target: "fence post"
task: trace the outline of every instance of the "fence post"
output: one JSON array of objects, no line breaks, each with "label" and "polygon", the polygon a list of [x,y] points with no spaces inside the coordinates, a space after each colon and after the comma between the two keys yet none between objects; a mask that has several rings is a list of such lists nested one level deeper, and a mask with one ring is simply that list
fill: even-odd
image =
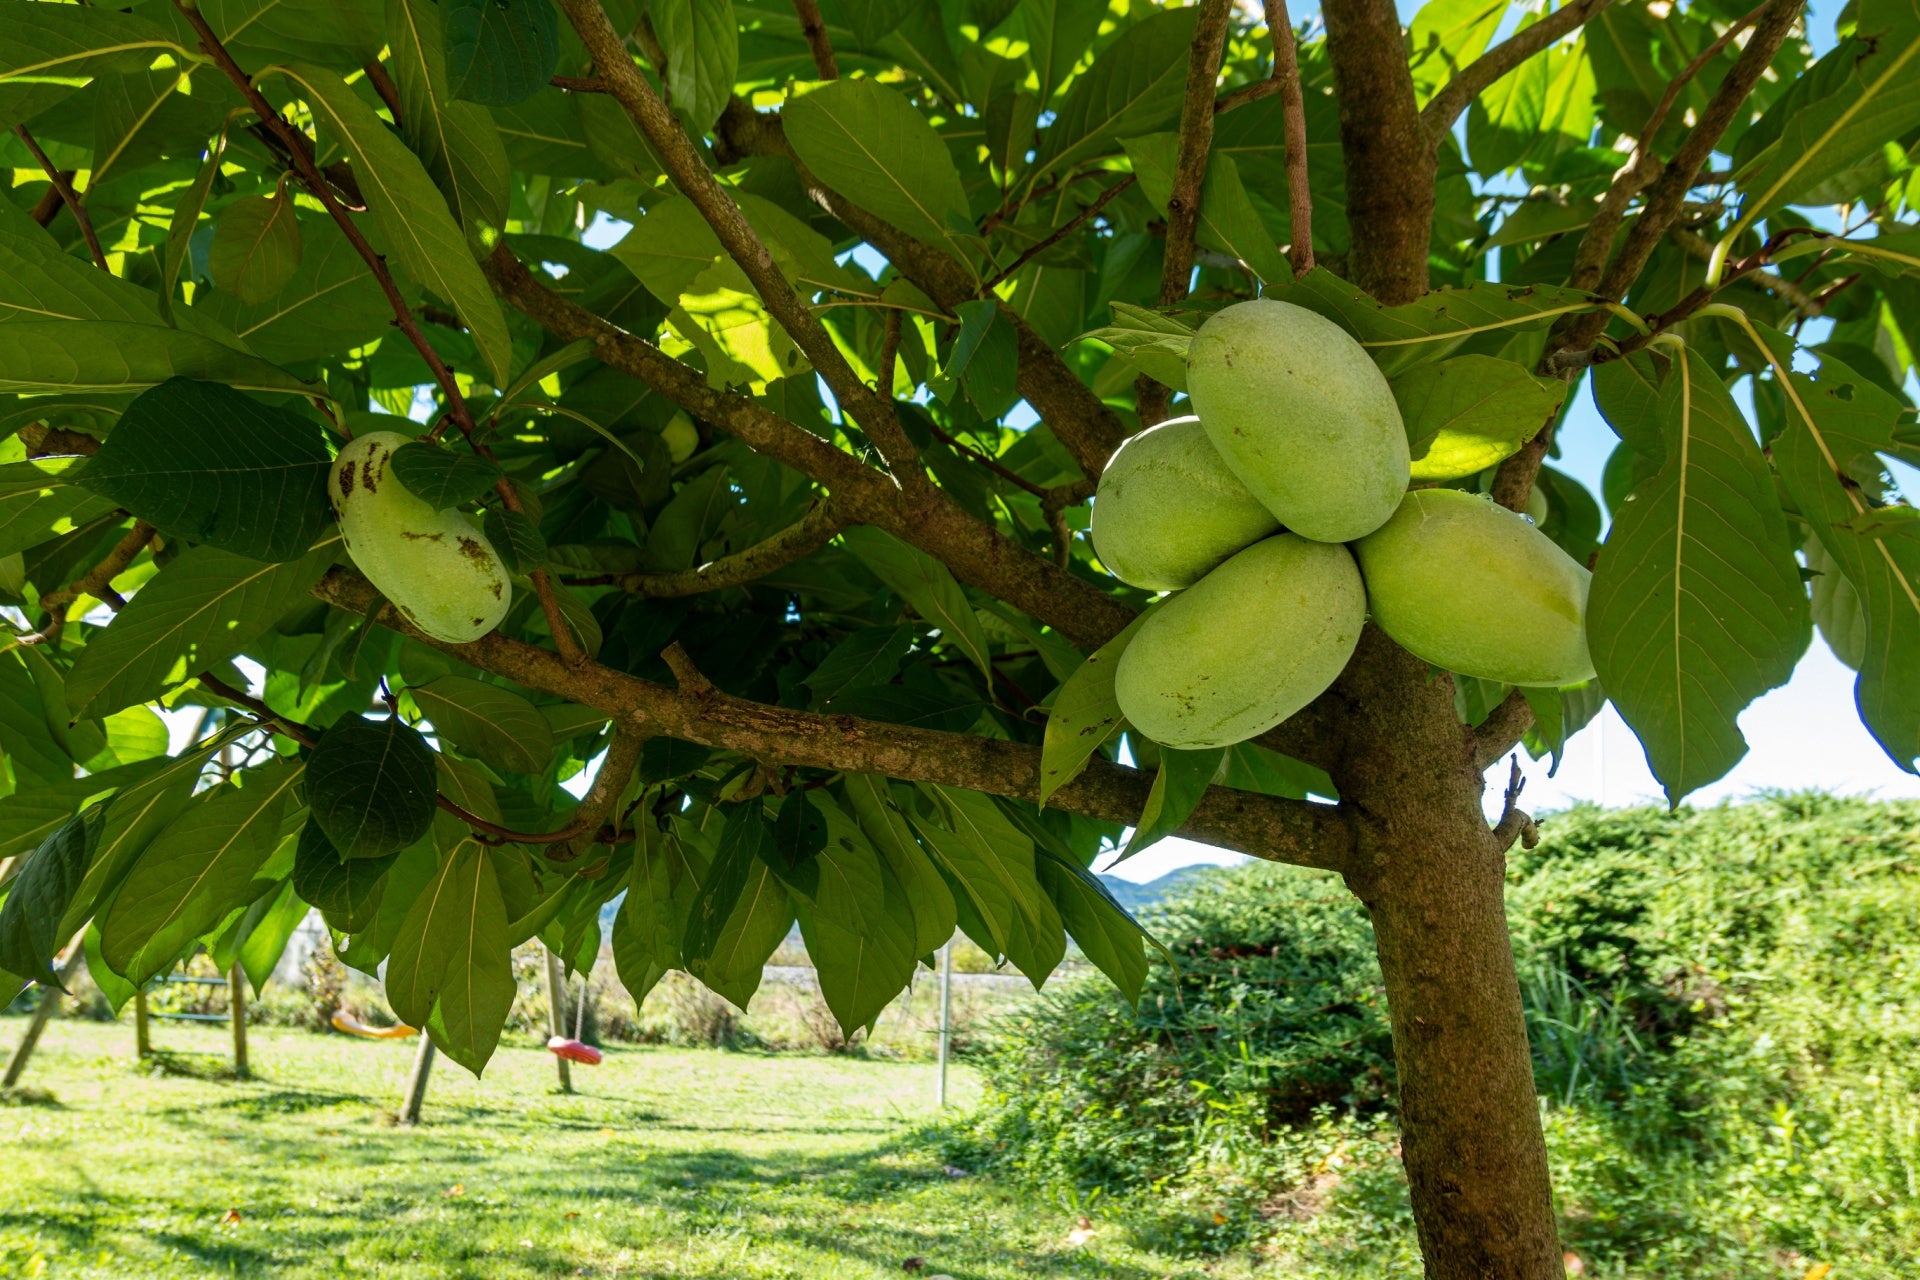
[{"label": "fence post", "polygon": [[938,1108],[945,1109],[947,1102],[951,1030],[950,1019],[950,1003],[952,980],[952,939],[942,948],[942,966],[940,996],[940,1015],[938,1053],[939,1072],[938,1093]]},{"label": "fence post", "polygon": [[[4,1076],[0,1078],[0,1087],[9,1089],[15,1086],[25,1069],[48,1022],[57,1008],[61,993],[57,986],[51,989],[41,984],[41,999],[32,1016],[19,1044],[9,1060]],[[82,947],[82,935],[74,938],[65,956],[56,961],[56,976],[62,980],[78,966]]]},{"label": "fence post", "polygon": [[231,1020],[235,1076],[239,1079],[248,1079],[250,1075],[246,1031],[246,977],[243,969],[237,962],[229,972],[230,1016]]},{"label": "fence post", "polygon": [[424,1028],[419,1034],[419,1046],[408,1084],[400,1117],[401,1123],[409,1125],[418,1125],[429,1078],[437,1050]]},{"label": "fence post", "polygon": [[148,998],[146,989],[143,985],[137,992],[134,1003],[137,1059],[144,1060],[152,1054],[150,1032]]},{"label": "fence post", "polygon": [[[543,943],[542,950],[545,958],[549,1006],[549,1036],[566,1037],[565,1011],[566,987],[564,970],[560,958]],[[560,1091],[569,1094],[573,1092],[568,1061],[554,1054]]]}]

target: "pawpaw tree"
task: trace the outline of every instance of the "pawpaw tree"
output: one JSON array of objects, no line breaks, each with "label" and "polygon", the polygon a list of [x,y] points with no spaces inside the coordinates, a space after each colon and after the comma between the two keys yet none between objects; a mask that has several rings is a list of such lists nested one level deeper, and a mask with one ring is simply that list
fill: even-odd
[{"label": "pawpaw tree", "polygon": [[[513,991],[509,949],[536,936],[583,969],[600,953],[600,909],[624,893],[610,946],[635,995],[678,968],[739,1003],[796,919],[842,1025],[867,1025],[956,927],[1039,984],[1073,942],[1125,992],[1137,991],[1151,944],[1087,869],[1131,825],[1135,848],[1172,833],[1340,875],[1371,911],[1395,1029],[1405,1161],[1430,1276],[1560,1275],[1549,1181],[1502,901],[1503,852],[1532,825],[1511,794],[1497,823],[1484,816],[1485,773],[1519,747],[1550,753],[1611,698],[1675,802],[1740,759],[1739,711],[1789,675],[1815,624],[1859,674],[1857,715],[1904,769],[1920,754],[1920,544],[1884,460],[1920,460],[1907,394],[1919,301],[1920,16],[1912,0],[1857,0],[1816,58],[1799,3],[1431,0],[1405,23],[1385,0],[1328,0],[1321,16],[1133,0],[136,0],[114,7],[9,0],[0,23],[0,424],[1,999],[79,947],[121,997],[197,944],[259,952],[317,906],[349,964],[383,972],[393,1008],[475,1072],[495,1048]],[[1518,689],[1438,671],[1369,627],[1331,688],[1256,740],[1200,751],[1158,750],[1121,720],[1113,670],[1151,596],[1108,577],[1084,533],[1102,464],[1133,432],[1183,412],[1188,341],[1211,312],[1259,295],[1319,312],[1361,344],[1394,388],[1419,487],[1487,488],[1564,548],[1593,571],[1586,630],[1598,681]],[[433,639],[406,620],[460,588],[448,575],[401,572],[376,588],[343,546],[327,488],[338,448],[366,431],[402,432],[392,465],[408,491],[482,535],[512,581],[500,625],[465,643]],[[1556,431],[1589,385],[1618,441],[1598,496],[1552,466]]]}]

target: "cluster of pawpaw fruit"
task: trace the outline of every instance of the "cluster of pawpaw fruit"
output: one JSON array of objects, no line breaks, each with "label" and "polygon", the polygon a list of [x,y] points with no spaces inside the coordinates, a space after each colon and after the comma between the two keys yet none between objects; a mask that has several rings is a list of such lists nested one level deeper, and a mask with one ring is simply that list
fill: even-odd
[{"label": "cluster of pawpaw fruit", "polygon": [[1179,593],[1155,606],[1124,650],[1115,672],[1116,700],[1131,726],[1160,745],[1191,749],[1229,745],[1258,736],[1308,704],[1331,684],[1350,659],[1368,616],[1399,645],[1439,668],[1514,685],[1551,686],[1580,682],[1594,674],[1584,634],[1589,573],[1525,518],[1476,493],[1444,488],[1409,490],[1410,446],[1391,387],[1360,344],[1330,320],[1293,304],[1264,299],[1233,304],[1210,317],[1194,335],[1186,361],[1193,416],[1169,420],[1133,436],[1113,455],[1098,485],[1090,528],[1095,550],[1110,573],[1135,587]]},{"label": "cluster of pawpaw fruit", "polygon": [[429,637],[452,643],[468,643],[492,631],[506,614],[513,594],[507,569],[489,540],[459,511],[435,507],[404,487],[390,466],[394,452],[411,440],[396,432],[364,432],[341,449],[330,472],[329,496],[345,545],[356,566],[408,621]]}]

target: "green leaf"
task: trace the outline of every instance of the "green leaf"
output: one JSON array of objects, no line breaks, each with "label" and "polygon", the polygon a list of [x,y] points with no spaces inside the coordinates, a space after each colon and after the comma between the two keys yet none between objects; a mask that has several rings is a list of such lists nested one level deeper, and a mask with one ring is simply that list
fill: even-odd
[{"label": "green leaf", "polygon": [[1837,562],[1828,553],[1817,535],[1809,537],[1803,548],[1807,567],[1815,575],[1810,582],[1811,613],[1822,637],[1841,663],[1857,673],[1865,663],[1867,654],[1867,619],[1860,597]]},{"label": "green leaf", "polygon": [[259,304],[247,304],[227,293],[202,289],[187,314],[201,313],[231,330],[265,359],[291,364],[338,356],[392,331],[392,312],[369,267],[344,236],[329,235],[304,248],[297,270],[283,288]]},{"label": "green leaf", "polygon": [[[1004,34],[1027,43],[1026,57],[1033,69],[1038,103],[1045,105],[1092,45],[1107,9],[1095,0],[1021,0],[1006,21]],[[982,22],[983,35],[991,26]]]},{"label": "green leaf", "polygon": [[234,201],[220,214],[208,256],[209,270],[216,286],[248,304],[257,304],[276,294],[292,279],[301,258],[301,234],[292,198],[285,194],[275,197],[246,197]]},{"label": "green leaf", "polygon": [[555,745],[550,727],[537,708],[525,698],[507,688],[458,675],[445,675],[408,690],[421,711],[433,724],[436,735],[497,768],[510,773],[538,774],[545,769]]},{"label": "green leaf", "polygon": [[297,761],[278,761],[204,793],[159,832],[141,854],[101,922],[102,952],[113,970],[140,985],[170,966],[183,949],[231,912],[259,896],[254,880],[280,843],[282,821],[305,771]]},{"label": "green leaf", "polygon": [[436,775],[434,754],[421,735],[394,715],[377,721],[351,715],[327,730],[310,756],[308,772],[309,802],[313,816],[343,858],[379,857],[406,848],[427,833],[435,815]]},{"label": "green leaf", "polygon": [[1192,38],[1199,11],[1193,6],[1155,14],[1128,28],[1076,80],[1041,139],[1030,182],[1057,171],[1063,173],[1117,149],[1119,140],[1165,129],[1179,120]]},{"label": "green leaf", "polygon": [[388,873],[399,858],[398,854],[374,858],[342,859],[317,823],[309,818],[298,837],[292,873],[292,885],[302,899],[321,911],[329,926],[340,933],[356,934],[367,928],[373,921],[380,905]]},{"label": "green leaf", "polygon": [[439,870],[439,857],[432,838],[417,842],[401,852],[388,872],[370,923],[349,938],[339,952],[342,961],[371,976],[378,976],[380,966],[388,957],[404,921]]},{"label": "green leaf", "polygon": [[838,80],[789,103],[782,112],[787,138],[802,161],[828,186],[908,234],[965,260],[970,256],[967,237],[952,229],[954,218],[967,225],[969,213],[965,191],[946,145],[922,115],[902,95],[870,78]]},{"label": "green leaf", "polygon": [[[170,219],[162,257],[162,280],[159,297],[163,317],[170,317],[180,273],[188,258],[191,241],[215,180],[219,176],[226,149],[228,122],[223,122],[221,129],[211,142],[192,182],[177,199]],[[271,358],[272,353],[261,352]]]},{"label": "green leaf", "polygon": [[400,96],[402,133],[437,185],[469,238],[479,238],[483,228],[504,228],[511,172],[498,127],[486,109],[474,103],[453,101],[449,89],[441,11],[431,0],[387,0],[386,19],[392,73]]},{"label": "green leaf", "polygon": [[906,900],[914,921],[913,955],[928,956],[952,938],[956,925],[956,909],[953,893],[913,833],[913,828],[894,800],[884,779],[868,774],[848,774],[844,783],[844,795],[855,819],[905,891]]},{"label": "green leaf", "polygon": [[[65,783],[73,779],[75,762],[57,736],[49,719],[39,686],[20,649],[0,654],[0,749],[0,757],[11,764],[16,793]],[[71,812],[71,805],[62,804],[58,811]],[[5,822],[0,820],[0,832],[5,830]],[[38,837],[25,842],[29,847]]]},{"label": "green leaf", "polygon": [[773,866],[773,837],[758,800],[733,806],[726,811],[715,855],[687,918],[683,951],[691,973],[703,977],[700,966],[712,954],[736,908],[741,893],[751,879],[755,865]]},{"label": "green leaf", "polygon": [[1039,988],[1064,957],[1065,933],[1059,912],[1036,879],[1034,843],[986,796],[936,785],[925,789],[941,801],[948,827],[914,813],[909,817],[958,892],[964,893],[991,936],[975,940],[1004,954]]},{"label": "green leaf", "polygon": [[[118,789],[134,785],[166,767],[171,762],[159,759],[121,767],[78,778],[68,777],[20,791],[0,799],[0,859],[15,856],[38,845],[88,802],[109,796]],[[15,743],[10,726],[9,749]]]},{"label": "green leaf", "polygon": [[72,817],[40,843],[27,857],[0,910],[0,968],[57,987],[62,985],[50,962],[69,939],[60,933],[60,926],[80,891],[100,834],[100,809]]},{"label": "green leaf", "polygon": [[[1218,153],[1211,157],[1203,183],[1196,228],[1196,242],[1237,259],[1261,281],[1281,285],[1291,280],[1292,272],[1247,194],[1233,156]],[[1123,140],[1144,195],[1164,215],[1171,199],[1179,138],[1178,133],[1162,132]]]},{"label": "green leaf", "polygon": [[948,732],[965,731],[979,719],[982,703],[978,696],[930,681],[849,688],[820,708],[825,714],[840,715]]},{"label": "green leaf", "polygon": [[1909,537],[1870,537],[1854,531],[1850,524],[1874,507],[1861,479],[1875,479],[1882,468],[1877,451],[1900,452],[1895,433],[1905,417],[1900,403],[1831,355],[1820,352],[1817,376],[1792,371],[1796,348],[1786,336],[1757,326],[1776,382],[1786,394],[1787,426],[1771,447],[1781,478],[1827,554],[1846,577],[1864,614],[1866,632],[1855,695],[1860,717],[1895,762],[1911,772],[1920,753],[1920,667],[1911,656],[1920,651],[1920,543]]},{"label": "green leaf", "polygon": [[136,324],[102,321],[54,321],[7,324],[0,346],[0,392],[26,394],[84,390],[105,391],[138,390],[176,378],[212,381],[240,390],[309,394],[317,389],[277,367],[215,339],[158,324]]},{"label": "green leaf", "polygon": [[508,918],[496,872],[483,847],[467,837],[446,854],[438,872],[413,904],[395,938],[386,976],[386,995],[396,1015],[406,1023],[427,1028],[438,1048],[478,1075],[494,1052],[516,992],[507,940]]},{"label": "green leaf", "polygon": [[1147,615],[1143,614],[1095,652],[1059,687],[1052,702],[1043,740],[1039,802],[1043,805],[1054,793],[1077,777],[1099,747],[1110,737],[1123,719],[1114,691],[1114,672],[1122,653]]},{"label": "green leaf", "polygon": [[0,43],[0,120],[10,124],[27,120],[64,98],[97,75],[144,71],[161,51],[184,52],[167,32],[147,18],[103,8],[46,4],[9,4],[5,40]]},{"label": "green leaf", "polygon": [[0,465],[0,555],[7,555],[33,547],[114,509],[114,503],[94,495],[78,485],[79,463],[75,458],[43,459]]},{"label": "green leaf", "polygon": [[839,643],[803,682],[813,693],[814,706],[820,705],[849,689],[885,685],[898,673],[901,661],[911,648],[915,629],[910,623],[890,627],[867,627],[853,633]]},{"label": "green leaf", "polygon": [[633,864],[624,899],[612,927],[611,946],[619,978],[636,1000],[640,1002],[669,970],[683,967],[682,946],[686,916],[699,885],[675,838],[649,821],[641,823],[636,838]]},{"label": "green leaf", "polygon": [[822,0],[822,13],[830,25],[845,28],[853,37],[852,48],[862,51],[871,51],[903,22],[917,5],[919,0]]},{"label": "green leaf", "polygon": [[[89,977],[107,1000],[116,1016],[137,996],[138,988],[123,977],[113,972],[100,952],[100,935],[98,925],[88,928],[83,944],[84,955]],[[0,998],[6,997],[6,981],[0,976]]]},{"label": "green leaf", "polygon": [[768,958],[787,936],[795,920],[795,910],[783,885],[765,863],[756,860],[748,869],[731,911],[720,927],[705,958],[687,957],[687,969],[708,987],[744,1010],[758,987]]},{"label": "green leaf", "polygon": [[1658,429],[1666,456],[1656,476],[1636,487],[1615,518],[1591,586],[1587,629],[1599,678],[1646,750],[1650,766],[1674,804],[1694,789],[1723,776],[1747,751],[1735,718],[1756,696],[1787,681],[1806,642],[1807,600],[1771,478],[1757,443],[1712,366],[1697,352],[1687,351],[1661,386]]},{"label": "green leaf", "polygon": [[652,0],[649,11],[658,37],[668,56],[666,79],[674,107],[688,116],[697,134],[710,128],[720,115],[732,93],[739,62],[739,28],[731,0]]},{"label": "green leaf", "polygon": [[1540,378],[1516,362],[1478,355],[1466,355],[1418,367],[1392,381],[1392,388],[1413,450],[1412,475],[1416,481],[1442,481],[1474,475],[1512,455],[1553,420],[1568,389],[1563,381]]},{"label": "green leaf", "polygon": [[264,896],[251,907],[241,922],[242,937],[236,959],[252,984],[256,995],[264,989],[294,932],[307,917],[310,907],[287,882],[276,893]]},{"label": "green leaf", "polygon": [[1103,971],[1131,1002],[1137,1004],[1149,968],[1144,947],[1147,934],[1092,872],[1041,844],[1036,866],[1039,881],[1059,910],[1068,931],[1085,956]]},{"label": "green leaf", "polygon": [[1226,748],[1188,750],[1162,747],[1160,766],[1132,838],[1116,861],[1131,857],[1179,829],[1198,805],[1224,758]]},{"label": "green leaf", "polygon": [[524,514],[491,505],[483,513],[482,532],[493,546],[510,572],[525,574],[542,567],[548,562],[548,546],[537,525]]},{"label": "green leaf", "polygon": [[546,87],[559,62],[559,23],[550,0],[446,0],[444,56],[453,98],[489,105],[506,106],[528,99]]},{"label": "green leaf", "polygon": [[[348,154],[389,258],[406,274],[447,301],[466,324],[494,385],[503,385],[510,379],[511,341],[499,303],[475,261],[462,231],[420,160],[336,74],[315,66],[295,63],[280,70],[300,88],[317,121]],[[493,9],[495,0],[478,0],[478,5]]]},{"label": "green leaf", "polygon": [[840,541],[892,590],[903,598],[926,622],[940,630],[943,639],[973,661],[991,687],[992,678],[988,637],[964,592],[944,563],[876,528],[862,525],[843,532]]},{"label": "green leaf", "polygon": [[245,648],[295,606],[331,565],[340,545],[332,536],[301,560],[270,565],[214,547],[190,547],[141,588],[107,628],[91,635],[67,678],[66,696],[70,710],[80,719],[100,715],[153,697]]},{"label": "green leaf", "polygon": [[823,816],[825,841],[811,861],[816,886],[807,894],[794,893],[796,911],[809,956],[814,960],[822,995],[846,1035],[867,1024],[908,984],[916,959],[916,923],[905,885],[894,875],[855,822],[826,793],[816,793],[809,803]]},{"label": "green leaf", "polygon": [[1428,0],[1414,15],[1409,34],[1411,68],[1417,100],[1423,104],[1486,49],[1509,7],[1508,0]]},{"label": "green leaf", "polygon": [[197,7],[237,61],[249,70],[272,61],[298,57],[342,72],[361,67],[378,56],[382,43],[379,0],[198,0]]},{"label": "green leaf", "polygon": [[391,464],[393,474],[410,493],[437,509],[467,506],[494,489],[503,474],[495,464],[477,455],[458,452],[416,439],[401,446],[393,454]]},{"label": "green leaf", "polygon": [[138,397],[81,473],[81,484],[156,526],[163,533],[265,561],[288,561],[304,556],[333,521],[325,490],[331,463],[317,423],[214,383],[172,378]]},{"label": "green leaf", "polygon": [[1115,301],[1110,304],[1115,323],[1082,334],[1075,341],[1094,339],[1105,343],[1137,369],[1176,391],[1186,391],[1186,361],[1194,330],[1179,321],[1131,303]]}]

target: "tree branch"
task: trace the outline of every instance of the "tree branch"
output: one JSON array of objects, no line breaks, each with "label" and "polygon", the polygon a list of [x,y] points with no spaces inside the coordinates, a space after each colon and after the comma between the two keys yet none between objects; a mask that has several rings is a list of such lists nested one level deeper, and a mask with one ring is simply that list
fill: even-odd
[{"label": "tree branch", "polygon": [[547,856],[552,862],[570,861],[581,853],[579,836],[592,831],[596,843],[617,843],[621,838],[619,818],[615,818],[609,829],[608,821],[637,766],[648,735],[632,723],[614,720],[613,735],[599,770],[568,826],[576,837],[550,850]]},{"label": "tree branch", "polygon": [[399,88],[380,61],[376,57],[364,64],[363,69],[368,81],[387,108],[396,127],[402,127],[404,123]]},{"label": "tree branch", "polygon": [[1398,16],[1390,0],[1329,0],[1323,8],[1337,102],[1348,197],[1347,212],[1353,243],[1348,272],[1356,285],[1387,306],[1418,299],[1428,288],[1428,253],[1435,197],[1436,153],[1421,124]]},{"label": "tree branch", "polygon": [[569,579],[577,585],[613,585],[633,594],[651,598],[674,598],[745,586],[816,551],[852,523],[831,499],[816,502],[800,521],[747,548],[685,572],[636,572]]},{"label": "tree branch", "polygon": [[1517,807],[1517,801],[1526,784],[1516,756],[1512,762],[1509,780],[1504,791],[1502,815],[1491,830],[1499,851],[1505,853],[1517,839],[1528,849],[1535,847],[1539,839],[1538,827],[1530,815]]},{"label": "tree branch", "polygon": [[1522,64],[1585,23],[1607,6],[1610,0],[1574,0],[1485,52],[1448,81],[1421,111],[1421,121],[1431,140],[1436,146],[1476,97]]},{"label": "tree branch", "polygon": [[[1229,0],[1199,0],[1196,26],[1190,49],[1172,187],[1167,208],[1167,229],[1158,301],[1163,309],[1182,300],[1189,294],[1202,189],[1208,164],[1215,111],[1215,96],[1231,10]],[[1135,383],[1139,423],[1144,429],[1170,416],[1172,390],[1143,373]]]},{"label": "tree branch", "polygon": [[117,611],[126,601],[110,588],[112,580],[128,569],[134,559],[147,548],[157,535],[155,526],[137,519],[132,527],[106,556],[79,579],[67,587],[48,592],[38,603],[47,616],[47,621],[40,631],[23,642],[42,643],[52,639],[64,626],[70,606],[83,597],[98,598]]},{"label": "tree branch", "polygon": [[[435,641],[412,629],[390,605],[381,602],[374,621],[525,686],[584,704],[647,733],[666,734],[768,763],[853,772],[952,786],[1027,801],[1039,799],[1040,752],[1037,747],[963,733],[944,732],[806,712],[746,701],[691,680],[682,689],[671,689],[594,664],[570,666],[551,653],[495,633],[463,646]],[[1209,790],[1179,834],[1278,861],[1331,870],[1341,870],[1354,841],[1349,819],[1338,807],[1272,797],[1215,786]],[[1055,807],[1107,821],[1135,822],[1152,786],[1151,775],[1096,758],[1081,775],[1049,799]],[[356,574],[336,567],[313,589],[317,599],[362,615],[377,604],[375,589]]]},{"label": "tree branch", "polygon": [[1085,206],[1071,219],[1023,251],[1008,265],[984,283],[982,291],[989,291],[1014,275],[1028,263],[1085,225],[1102,211],[1109,202],[1134,184],[1137,175],[1129,174],[1105,190],[1091,203]]},{"label": "tree branch", "polygon": [[839,73],[834,51],[829,40],[825,22],[817,0],[793,0],[793,7],[800,23],[801,33],[808,46],[820,77],[824,80],[838,79]]},{"label": "tree branch", "polygon": [[1485,770],[1517,745],[1534,723],[1532,710],[1523,693],[1516,688],[1474,730],[1474,758],[1477,769]]},{"label": "tree branch", "polygon": [[94,263],[101,270],[108,271],[109,267],[83,202],[74,190],[67,174],[55,167],[24,124],[16,124],[12,130],[22,141],[48,178],[53,190],[72,213],[79,226]]},{"label": "tree branch", "polygon": [[1265,15],[1275,52],[1272,78],[1283,96],[1284,114],[1284,154],[1289,196],[1289,263],[1296,276],[1310,272],[1315,265],[1312,243],[1312,206],[1308,167],[1306,121],[1303,88],[1298,67],[1296,35],[1292,27],[1285,0],[1266,0]]}]

